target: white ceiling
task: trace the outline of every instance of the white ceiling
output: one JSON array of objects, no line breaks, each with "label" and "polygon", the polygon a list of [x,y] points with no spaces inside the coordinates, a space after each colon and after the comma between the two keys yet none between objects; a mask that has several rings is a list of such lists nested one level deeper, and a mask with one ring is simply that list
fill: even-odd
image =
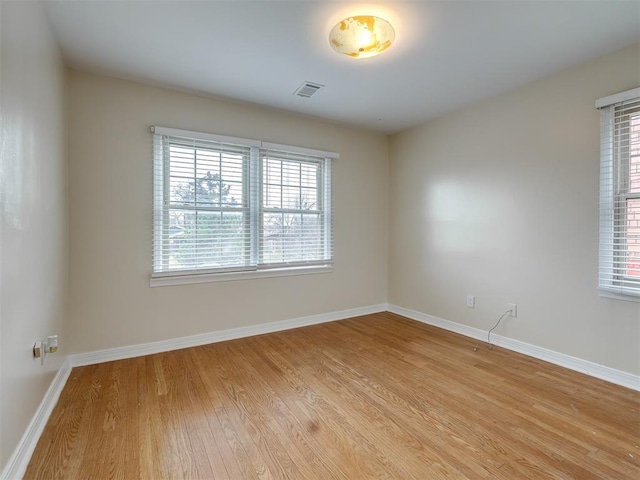
[{"label": "white ceiling", "polygon": [[[380,1],[374,4],[305,0],[274,1],[114,0],[45,0],[47,14],[68,66],[112,76],[299,112],[387,133],[396,132],[582,62],[640,42],[640,1],[587,0],[417,1]],[[381,56],[358,61],[335,53],[328,44],[328,33],[337,21],[352,14],[373,13],[388,19],[396,28],[396,43]],[[303,99],[292,94],[304,80],[326,85],[313,98]]]}]

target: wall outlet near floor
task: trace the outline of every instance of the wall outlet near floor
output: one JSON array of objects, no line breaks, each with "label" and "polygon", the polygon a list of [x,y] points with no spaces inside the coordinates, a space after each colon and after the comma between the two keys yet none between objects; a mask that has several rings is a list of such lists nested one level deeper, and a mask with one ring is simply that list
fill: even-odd
[{"label": "wall outlet near floor", "polygon": [[58,348],[58,335],[49,335],[44,341],[43,339],[43,343],[46,353],[53,353],[57,352]]},{"label": "wall outlet near floor", "polygon": [[466,306],[469,308],[474,308],[475,306],[475,296],[470,294],[466,296]]},{"label": "wall outlet near floor", "polygon": [[510,303],[509,305],[508,303],[509,310],[510,308],[509,315],[511,317],[517,317],[517,304]]},{"label": "wall outlet near floor", "polygon": [[35,341],[33,348],[33,358],[40,358],[41,364],[44,365],[47,354],[52,354],[58,351],[58,335],[51,335],[40,341]]}]

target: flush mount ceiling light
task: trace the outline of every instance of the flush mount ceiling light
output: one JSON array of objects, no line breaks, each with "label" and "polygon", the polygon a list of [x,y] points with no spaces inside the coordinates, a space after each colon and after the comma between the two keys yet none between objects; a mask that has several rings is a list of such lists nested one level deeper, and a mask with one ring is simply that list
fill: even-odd
[{"label": "flush mount ceiling light", "polygon": [[386,50],[392,43],[395,38],[395,31],[389,22],[381,18],[374,16],[353,16],[343,20],[333,27],[329,36],[330,44],[336,52],[355,58],[368,58],[379,54]]}]

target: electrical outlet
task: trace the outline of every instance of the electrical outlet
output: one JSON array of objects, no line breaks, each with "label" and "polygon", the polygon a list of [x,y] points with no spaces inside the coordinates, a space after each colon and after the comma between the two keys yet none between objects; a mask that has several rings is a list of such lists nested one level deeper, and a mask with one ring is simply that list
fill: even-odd
[{"label": "electrical outlet", "polygon": [[51,335],[46,338],[40,341],[36,341],[33,346],[33,359],[39,358],[43,366],[47,355],[57,352],[58,348],[58,335]]},{"label": "electrical outlet", "polygon": [[510,303],[509,305],[508,303],[509,310],[510,308],[509,316],[513,317],[517,317],[517,304]]},{"label": "electrical outlet", "polygon": [[46,353],[55,353],[58,349],[58,335],[52,335],[47,337],[47,338],[43,343],[45,346]]},{"label": "electrical outlet", "polygon": [[475,296],[470,294],[466,296],[466,306],[469,308],[475,308]]}]

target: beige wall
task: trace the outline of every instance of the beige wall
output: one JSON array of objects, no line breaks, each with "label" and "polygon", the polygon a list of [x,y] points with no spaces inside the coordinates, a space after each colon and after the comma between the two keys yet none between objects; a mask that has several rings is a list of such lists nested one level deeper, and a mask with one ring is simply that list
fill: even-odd
[{"label": "beige wall", "polygon": [[[64,68],[40,6],[34,2],[0,2],[1,31],[0,78],[0,116],[2,120],[0,152],[0,435],[0,471],[5,466],[49,386],[64,354],[67,340],[63,327],[67,304],[67,214],[66,177],[65,87]],[[60,353],[50,357],[44,367],[32,357],[33,341],[55,333],[61,335]]]},{"label": "beige wall", "polygon": [[[391,137],[390,144],[390,206],[389,303],[488,331],[510,302],[519,304],[519,317],[504,322],[495,333],[639,375],[640,371],[640,304],[598,297],[596,286],[598,255],[599,115],[594,106],[595,99],[640,86],[640,47],[633,47],[576,67]],[[477,308],[466,309],[465,294],[476,294]]]},{"label": "beige wall", "polygon": [[[72,71],[69,75],[70,89],[70,260],[71,338],[74,351],[81,352],[141,343],[275,321],[381,303],[386,301],[387,283],[388,154],[385,136],[324,123],[298,115],[238,104]],[[151,220],[152,196],[151,125],[156,125],[237,136],[339,152],[342,157],[334,163],[334,228],[336,265],[333,273],[150,288],[152,224]]]}]

